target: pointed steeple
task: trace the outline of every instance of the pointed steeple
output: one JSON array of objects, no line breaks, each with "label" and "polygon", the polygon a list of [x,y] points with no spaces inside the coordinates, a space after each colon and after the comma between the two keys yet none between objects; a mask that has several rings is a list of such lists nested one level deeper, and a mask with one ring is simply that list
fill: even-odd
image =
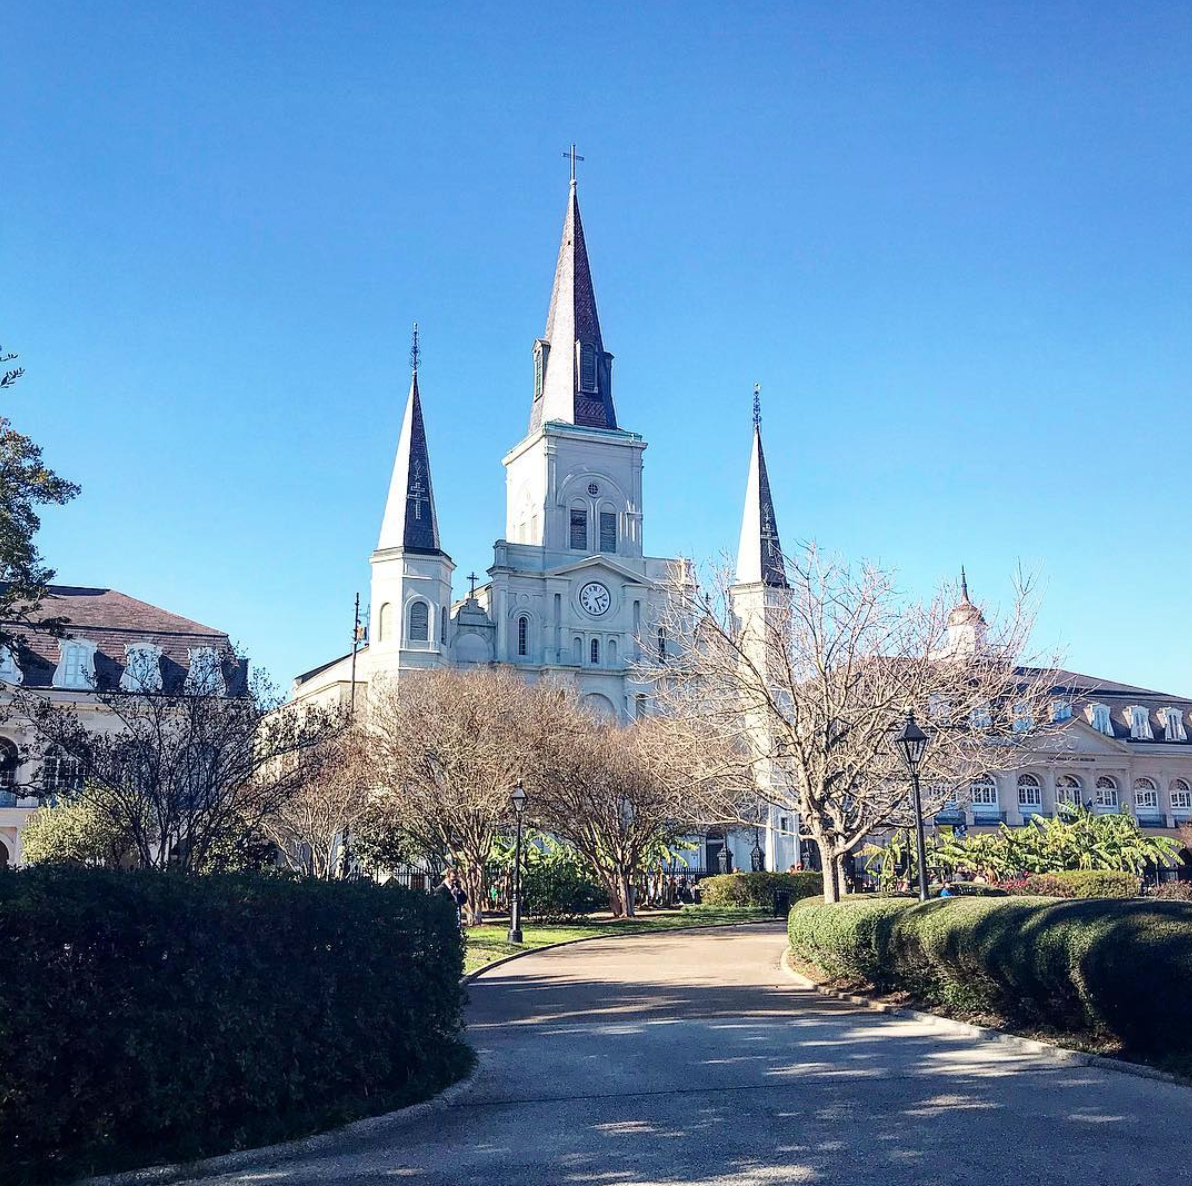
[{"label": "pointed steeple", "polygon": [[767,472],[761,435],[760,386],[754,386],[753,437],[735,580],[739,584],[763,584],[777,588],[788,588],[777,522]]},{"label": "pointed steeple", "polygon": [[970,599],[965,569],[962,565],[960,581],[960,599],[947,618],[948,654],[975,654],[985,646],[988,628],[983,613]]},{"label": "pointed steeple", "polygon": [[425,431],[418,382],[419,349],[417,324],[414,325],[411,353],[412,376],[385,510],[377,549],[404,548],[414,552],[435,554],[441,553]]},{"label": "pointed steeple", "polygon": [[535,343],[535,388],[530,427],[532,431],[550,420],[590,427],[615,429],[617,425],[611,390],[611,356],[604,349],[573,173],[544,337]]}]

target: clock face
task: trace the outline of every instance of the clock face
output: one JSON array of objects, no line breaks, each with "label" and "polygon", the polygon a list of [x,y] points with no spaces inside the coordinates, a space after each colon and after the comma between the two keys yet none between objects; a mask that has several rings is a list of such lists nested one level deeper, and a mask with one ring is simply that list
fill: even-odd
[{"label": "clock face", "polygon": [[611,605],[611,597],[607,588],[599,582],[590,582],[582,587],[579,594],[580,604],[587,613],[593,616],[601,616],[607,612]]}]

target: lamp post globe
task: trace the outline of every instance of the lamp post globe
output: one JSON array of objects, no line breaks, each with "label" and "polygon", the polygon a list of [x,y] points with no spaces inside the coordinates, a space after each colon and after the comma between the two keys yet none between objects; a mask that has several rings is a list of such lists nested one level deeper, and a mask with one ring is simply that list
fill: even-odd
[{"label": "lamp post globe", "polygon": [[523,815],[528,797],[520,778],[510,794],[510,800],[515,816],[515,846],[513,880],[513,889],[511,903],[511,924],[508,934],[508,942],[521,944],[523,940],[521,925],[521,884],[520,880],[522,857],[522,833]]},{"label": "lamp post globe", "polygon": [[928,895],[926,868],[926,851],[919,776],[921,764],[929,742],[929,737],[916,722],[913,709],[908,708],[902,727],[894,739],[900,751],[911,778],[915,822],[916,854],[918,869],[918,887],[920,901],[927,901]]}]

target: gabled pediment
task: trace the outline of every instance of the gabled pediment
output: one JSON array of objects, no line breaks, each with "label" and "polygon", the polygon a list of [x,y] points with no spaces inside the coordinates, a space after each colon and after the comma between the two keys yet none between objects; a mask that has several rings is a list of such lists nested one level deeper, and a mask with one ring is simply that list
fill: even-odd
[{"label": "gabled pediment", "polygon": [[1059,753],[1120,756],[1130,748],[1125,741],[1107,736],[1092,728],[1082,716],[1073,716],[1071,720],[1065,722],[1054,736],[1053,747]]},{"label": "gabled pediment", "polygon": [[587,557],[580,561],[570,563],[548,570],[545,575],[555,577],[576,575],[593,576],[603,573],[607,576],[646,587],[652,587],[655,583],[651,579],[620,564],[605,555]]}]

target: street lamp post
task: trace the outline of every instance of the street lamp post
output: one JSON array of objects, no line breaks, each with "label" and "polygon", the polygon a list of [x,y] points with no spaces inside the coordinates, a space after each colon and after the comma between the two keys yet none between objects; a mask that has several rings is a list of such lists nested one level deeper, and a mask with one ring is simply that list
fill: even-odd
[{"label": "street lamp post", "polygon": [[928,735],[916,724],[913,709],[908,708],[905,721],[900,732],[895,738],[911,777],[915,823],[919,895],[920,901],[928,901],[925,840],[919,777],[920,766],[928,744]]},{"label": "street lamp post", "polygon": [[511,904],[511,926],[508,932],[508,942],[520,944],[524,942],[521,927],[521,882],[520,878],[522,858],[522,822],[527,796],[520,779],[512,791],[510,798],[514,810],[516,823],[515,856],[512,899]]}]

